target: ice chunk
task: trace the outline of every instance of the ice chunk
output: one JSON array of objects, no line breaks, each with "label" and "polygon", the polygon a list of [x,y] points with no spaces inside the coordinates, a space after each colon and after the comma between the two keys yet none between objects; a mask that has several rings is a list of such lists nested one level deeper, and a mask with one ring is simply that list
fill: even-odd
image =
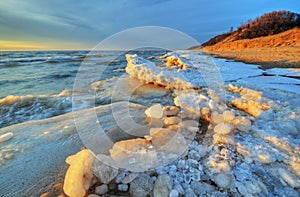
[{"label": "ice chunk", "polygon": [[84,149],[76,154],[76,155],[69,156],[66,160],[66,161],[70,166],[67,171],[65,177],[63,189],[65,193],[69,196],[76,197],[82,197],[86,195],[86,192],[89,188],[90,187],[93,175],[91,168],[94,157],[92,153],[87,149]]},{"label": "ice chunk", "polygon": [[220,135],[228,135],[234,128],[234,126],[232,124],[228,123],[221,123],[217,124],[214,128],[214,132]]},{"label": "ice chunk", "polygon": [[153,192],[154,196],[159,197],[163,197],[167,196],[170,192],[173,186],[173,182],[172,178],[168,175],[166,174],[162,174],[164,175],[159,175],[154,185]]},{"label": "ice chunk", "polygon": [[143,171],[157,166],[158,159],[157,157],[157,153],[152,147],[151,142],[145,139],[137,138],[136,139],[126,140],[120,141],[114,144],[114,145],[109,151],[112,158],[117,162],[117,166],[123,168],[129,169],[130,171],[137,172]]},{"label": "ice chunk", "polygon": [[7,132],[9,133],[6,133],[2,135],[0,135],[0,143],[10,140],[13,136],[13,133],[11,132]]},{"label": "ice chunk", "polygon": [[101,195],[103,195],[107,193],[108,191],[108,186],[105,184],[103,184],[95,188],[95,193]]},{"label": "ice chunk", "polygon": [[179,109],[177,107],[173,106],[167,106],[165,107],[164,108],[164,114],[167,116],[177,116],[179,113]]},{"label": "ice chunk", "polygon": [[232,121],[235,117],[234,113],[232,111],[226,110],[228,111],[224,111],[223,114],[224,120],[225,122]]},{"label": "ice chunk", "polygon": [[181,68],[181,69],[185,69],[190,66],[191,62],[190,64],[184,57],[180,56],[180,53],[176,52],[171,52],[167,53],[164,57],[163,55],[163,59],[165,56],[167,60],[166,65],[169,66],[177,66]]},{"label": "ice chunk", "polygon": [[161,117],[162,119],[163,113],[163,109],[161,105],[162,104],[156,104],[146,109],[145,113],[147,116],[147,117],[160,119]]},{"label": "ice chunk", "polygon": [[247,88],[240,87],[242,88],[240,88],[233,86],[231,84],[228,86],[228,90],[232,92],[234,92],[240,94],[241,98],[237,98],[231,101],[231,104],[239,109],[240,109],[248,113],[253,116],[259,116],[262,112],[263,111],[267,110],[271,107],[270,106],[264,103],[262,103],[262,92],[260,92]]},{"label": "ice chunk", "polygon": [[180,117],[176,116],[172,116],[174,117],[166,117],[164,121],[164,124],[167,125],[171,125],[178,124],[182,121]]}]

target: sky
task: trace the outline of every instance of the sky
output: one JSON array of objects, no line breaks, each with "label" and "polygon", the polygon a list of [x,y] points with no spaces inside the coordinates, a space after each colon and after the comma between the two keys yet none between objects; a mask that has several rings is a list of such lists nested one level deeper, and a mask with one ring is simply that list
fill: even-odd
[{"label": "sky", "polygon": [[160,26],[174,29],[187,34],[202,43],[214,36],[228,31],[230,27],[235,27],[239,26],[241,22],[245,22],[249,19],[253,19],[267,12],[278,10],[285,10],[300,13],[300,0],[228,0],[224,1],[218,0],[130,0],[87,0],[83,1],[69,0],[0,0],[0,50],[65,49],[90,49],[106,38],[119,32],[132,28],[144,26]]}]

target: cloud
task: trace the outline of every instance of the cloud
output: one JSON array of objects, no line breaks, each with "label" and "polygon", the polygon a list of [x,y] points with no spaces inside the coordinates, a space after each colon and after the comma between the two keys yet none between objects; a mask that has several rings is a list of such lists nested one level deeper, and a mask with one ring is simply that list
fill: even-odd
[{"label": "cloud", "polygon": [[111,35],[120,31],[139,26],[163,26],[176,29],[195,37],[198,41],[203,42],[218,33],[227,31],[231,26],[236,27],[243,22],[269,11],[284,9],[295,11],[300,11],[294,9],[300,9],[300,2],[296,0],[275,1],[271,0],[261,1],[244,0],[242,4],[239,0],[229,0],[225,1],[213,0],[191,0],[187,1],[177,0],[170,0],[166,1],[162,0],[149,1],[131,0],[117,0],[113,1],[95,0],[84,1],[62,0],[28,0],[24,1],[14,0],[8,1],[0,1],[0,32],[1,40],[22,41],[28,41],[40,43],[56,43],[67,46],[76,43],[92,47],[102,40]]}]

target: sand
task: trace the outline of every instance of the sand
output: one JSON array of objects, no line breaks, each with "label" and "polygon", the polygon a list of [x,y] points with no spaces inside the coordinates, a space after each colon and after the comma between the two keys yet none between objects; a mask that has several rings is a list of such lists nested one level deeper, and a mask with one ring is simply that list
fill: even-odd
[{"label": "sand", "polygon": [[218,43],[214,45],[205,47],[203,48],[199,47],[193,50],[197,51],[201,51],[213,55],[213,56],[231,59],[248,63],[252,63],[259,64],[266,68],[280,67],[291,68],[300,68],[300,28],[295,28],[276,35],[251,39],[240,40],[234,41],[226,41]]}]

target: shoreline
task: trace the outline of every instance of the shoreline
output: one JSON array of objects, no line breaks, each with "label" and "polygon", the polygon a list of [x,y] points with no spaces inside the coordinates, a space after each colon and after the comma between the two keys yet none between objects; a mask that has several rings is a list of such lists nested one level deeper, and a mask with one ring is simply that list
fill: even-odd
[{"label": "shoreline", "polygon": [[293,47],[297,49],[292,51],[291,47],[287,48],[288,47],[276,48],[269,47],[267,48],[256,48],[241,50],[226,50],[221,51],[213,50],[205,48],[201,49],[193,49],[192,51],[198,52],[202,52],[206,54],[210,55],[216,58],[224,58],[240,62],[251,64],[256,64],[260,65],[263,69],[278,68],[300,68],[300,47]]}]

